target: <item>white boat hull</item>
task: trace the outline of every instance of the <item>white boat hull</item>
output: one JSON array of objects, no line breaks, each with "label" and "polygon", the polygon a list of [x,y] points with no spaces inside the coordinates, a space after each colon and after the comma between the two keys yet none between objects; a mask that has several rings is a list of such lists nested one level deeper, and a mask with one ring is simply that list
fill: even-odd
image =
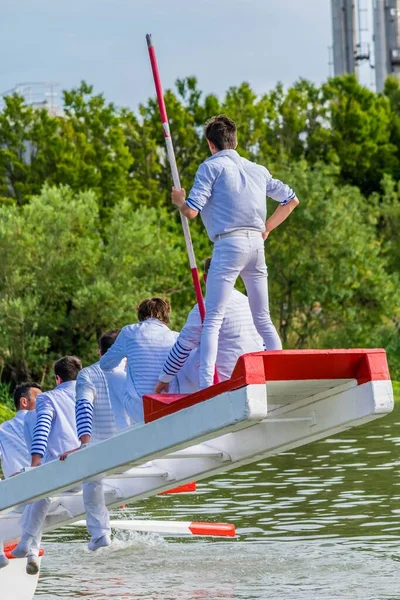
[{"label": "white boat hull", "polygon": [[39,578],[39,574],[34,576],[26,574],[26,559],[16,559],[10,557],[9,565],[6,568],[0,569],[0,596],[1,600],[32,600],[34,596]]},{"label": "white boat hull", "polygon": [[241,357],[230,380],[189,396],[149,396],[144,399],[145,423],[96,445],[70,455],[65,462],[55,461],[0,482],[0,539],[15,539],[20,533],[17,514],[13,510],[17,505],[47,496],[57,496],[46,521],[45,531],[82,519],[84,515],[81,492],[64,492],[79,485],[83,480],[93,477],[104,476],[107,506],[114,507],[140,500],[194,480],[200,480],[341,432],[385,415],[393,409],[393,393],[384,350],[329,350],[324,351],[287,351],[258,353]]}]

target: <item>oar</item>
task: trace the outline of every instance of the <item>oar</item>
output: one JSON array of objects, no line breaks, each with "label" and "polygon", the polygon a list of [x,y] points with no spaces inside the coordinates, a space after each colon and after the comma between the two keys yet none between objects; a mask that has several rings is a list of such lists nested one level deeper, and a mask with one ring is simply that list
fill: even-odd
[{"label": "oar", "polygon": [[[173,182],[175,188],[181,189],[180,179],[173,145],[163,93],[161,81],[155,51],[150,34],[146,34],[149,55],[155,86],[157,98],[163,130],[165,141],[168,159],[170,166]],[[195,256],[188,221],[186,217],[180,213],[181,220],[194,287],[201,320],[204,321],[205,315],[205,308]],[[214,384],[219,382],[217,371],[215,369],[214,378]]]},{"label": "oar", "polygon": [[[236,532],[234,524],[222,523],[171,521],[145,520],[114,520],[110,521],[110,526],[114,529],[151,533],[158,533],[163,535],[172,536],[188,535],[201,536],[234,537]],[[74,526],[85,527],[87,522],[83,520],[71,524]]]}]

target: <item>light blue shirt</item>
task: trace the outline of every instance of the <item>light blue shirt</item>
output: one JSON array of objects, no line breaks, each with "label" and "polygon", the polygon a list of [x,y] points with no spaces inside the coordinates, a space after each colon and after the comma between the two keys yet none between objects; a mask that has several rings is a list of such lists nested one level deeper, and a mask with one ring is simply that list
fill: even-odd
[{"label": "light blue shirt", "polygon": [[43,462],[49,462],[56,459],[63,453],[77,447],[79,443],[76,431],[75,418],[75,393],[76,381],[68,381],[60,384],[50,391],[39,394],[36,400],[36,415],[37,419],[33,434],[31,446],[31,454],[37,454],[43,457]]},{"label": "light blue shirt", "polygon": [[200,212],[204,225],[211,240],[215,241],[217,235],[243,229],[264,232],[267,214],[266,195],[283,205],[296,197],[294,192],[289,186],[274,178],[266,168],[241,157],[233,148],[219,152],[210,157],[199,166],[193,187],[185,203],[191,208]]},{"label": "light blue shirt", "polygon": [[5,422],[0,425],[0,459],[3,473],[6,478],[17,472],[19,472],[25,467],[30,466],[31,463],[30,454],[24,438],[24,420],[29,411],[24,410],[20,410],[13,418]]},{"label": "light blue shirt", "polygon": [[157,319],[152,318],[136,324],[125,326],[120,332],[115,342],[100,359],[100,367],[107,372],[119,365],[123,358],[127,357],[126,404],[126,409],[133,422],[143,422],[143,395],[153,393],[160,372],[166,359],[178,336],[177,332],[171,331],[167,326]]},{"label": "light blue shirt", "polygon": [[78,437],[88,433],[94,442],[105,440],[130,426],[130,419],[125,410],[124,401],[126,378],[126,372],[123,364],[118,365],[115,369],[105,372],[100,368],[100,362],[96,363],[81,370],[78,375],[76,385],[76,417]]}]

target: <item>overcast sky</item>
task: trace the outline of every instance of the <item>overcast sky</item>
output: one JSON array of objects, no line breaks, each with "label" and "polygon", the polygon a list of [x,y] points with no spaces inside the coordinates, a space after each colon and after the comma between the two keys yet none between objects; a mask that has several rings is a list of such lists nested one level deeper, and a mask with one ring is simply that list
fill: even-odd
[{"label": "overcast sky", "polygon": [[57,81],[63,89],[75,86],[83,79],[94,85],[96,91],[105,93],[108,100],[134,108],[154,92],[148,59],[145,33],[152,33],[164,87],[171,87],[178,77],[196,75],[202,90],[222,95],[229,86],[248,81],[258,94],[271,89],[279,80],[288,86],[301,76],[320,83],[329,76],[328,47],[331,43],[330,0],[65,0],[0,0],[0,94],[20,82]]}]

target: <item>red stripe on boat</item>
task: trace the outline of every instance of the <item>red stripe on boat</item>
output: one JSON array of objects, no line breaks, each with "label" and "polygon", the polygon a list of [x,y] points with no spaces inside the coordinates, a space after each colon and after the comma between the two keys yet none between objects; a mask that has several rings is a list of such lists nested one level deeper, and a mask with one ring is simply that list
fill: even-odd
[{"label": "red stripe on boat", "polygon": [[385,349],[356,349],[340,350],[298,350],[270,351],[243,355],[238,360],[230,380],[222,382],[193,394],[185,395],[147,395],[143,397],[145,422],[150,422],[224,393],[252,384],[261,384],[276,381],[287,381],[345,379],[356,379],[360,384],[372,381],[390,380]]},{"label": "red stripe on boat", "polygon": [[[15,558],[12,554],[12,550],[17,546],[17,542],[13,542],[6,545],[5,544],[4,551],[5,554],[8,559],[15,559]],[[44,553],[44,550],[41,548],[40,547],[39,556],[42,557]]]},{"label": "red stripe on boat", "polygon": [[189,529],[193,535],[210,535],[215,536],[234,537],[236,532],[234,524],[220,523],[194,522],[192,522],[189,527]]},{"label": "red stripe on boat", "polygon": [[191,482],[163,492],[162,492],[157,495],[165,495],[179,493],[193,492],[196,491],[196,482]]}]

